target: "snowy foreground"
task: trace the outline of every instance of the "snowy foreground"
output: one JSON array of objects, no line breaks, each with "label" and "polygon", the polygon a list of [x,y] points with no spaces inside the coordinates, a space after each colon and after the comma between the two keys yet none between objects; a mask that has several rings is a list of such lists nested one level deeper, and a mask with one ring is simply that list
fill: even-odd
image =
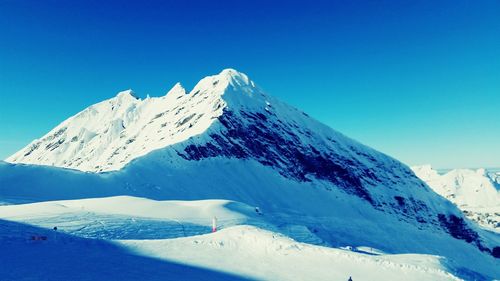
[{"label": "snowy foreground", "polygon": [[[2,248],[0,274],[1,280],[228,280],[346,280],[351,276],[355,280],[461,280],[450,274],[456,269],[445,259],[437,256],[417,254],[406,254],[390,255],[369,247],[345,248],[332,248],[297,242],[276,231],[274,217],[256,212],[254,208],[241,203],[224,200],[178,201],[157,201],[134,197],[120,196],[107,198],[44,202],[38,203],[0,206],[0,233]],[[214,215],[218,220],[220,230],[211,234],[211,222]],[[59,227],[57,231],[51,230],[55,226]]]}]

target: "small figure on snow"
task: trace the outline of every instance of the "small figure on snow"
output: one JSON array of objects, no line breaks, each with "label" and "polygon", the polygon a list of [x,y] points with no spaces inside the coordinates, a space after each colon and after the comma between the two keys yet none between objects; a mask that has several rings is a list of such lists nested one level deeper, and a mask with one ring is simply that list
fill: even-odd
[{"label": "small figure on snow", "polygon": [[349,281],[353,281],[353,280],[350,276],[348,280]]},{"label": "small figure on snow", "polygon": [[212,232],[216,232],[217,230],[217,218],[214,216],[212,220]]},{"label": "small figure on snow", "polygon": [[259,207],[255,207],[255,212],[260,215],[263,215],[262,212],[261,212]]},{"label": "small figure on snow", "polygon": [[57,230],[58,230],[57,226],[54,226],[53,229],[54,230],[53,237],[54,242],[57,242]]}]

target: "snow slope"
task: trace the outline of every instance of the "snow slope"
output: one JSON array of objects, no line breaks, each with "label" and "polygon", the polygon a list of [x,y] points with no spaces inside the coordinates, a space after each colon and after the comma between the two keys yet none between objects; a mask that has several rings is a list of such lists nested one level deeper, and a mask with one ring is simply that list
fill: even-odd
[{"label": "snow slope", "polygon": [[14,221],[51,229],[56,225],[60,232],[87,238],[112,239],[153,239],[182,237],[210,233],[212,220],[215,216],[220,227],[249,223],[256,225],[265,225],[253,208],[244,204],[232,201],[224,200],[178,201],[157,201],[141,198],[125,196],[101,198],[42,202],[38,203],[0,206],[0,219]]},{"label": "snow slope", "polygon": [[417,166],[412,168],[416,175],[424,181],[439,194],[457,205],[470,218],[484,226],[498,230],[500,229],[500,185],[498,182],[498,174],[482,169],[473,170],[469,169],[456,169],[449,171],[444,174],[440,174],[429,165]]},{"label": "snow slope", "polygon": [[[452,237],[438,225],[406,222],[396,215],[375,209],[363,200],[336,189],[328,190],[309,183],[299,183],[285,178],[258,163],[247,163],[243,166],[236,160],[207,160],[188,162],[195,166],[181,165],[176,169],[162,170],[163,177],[153,176],[159,174],[158,170],[144,170],[142,166],[135,170],[130,167],[118,174],[92,174],[46,167],[5,164],[0,165],[0,190],[4,198],[20,201],[42,201],[65,198],[88,198],[93,194],[103,196],[109,192],[179,200],[222,198],[239,201],[245,204],[224,200],[207,200],[189,203],[167,201],[159,202],[122,196],[100,199],[48,202],[0,207],[0,217],[6,219],[50,229],[57,225],[69,234],[90,238],[115,239],[159,239],[181,237],[209,233],[212,215],[217,216],[222,227],[244,224],[249,224],[288,236],[298,241],[333,247],[372,247],[386,253],[399,254],[413,253],[443,256],[454,266],[453,274],[471,281],[471,276],[479,276],[477,280],[489,280],[500,275],[499,262],[489,255],[478,250],[475,245]],[[491,248],[500,243],[498,236],[492,236],[478,229],[482,243]],[[222,169],[232,172],[223,176],[215,172]],[[264,215],[257,215],[253,209],[257,205]],[[205,204],[210,205],[206,212],[194,209],[201,208]],[[149,160],[148,168],[156,167]],[[71,185],[71,194],[67,189]]]},{"label": "snow slope", "polygon": [[[187,201],[156,201],[139,198],[122,196],[109,198],[56,201],[19,205],[0,206],[0,241],[10,246],[3,250],[0,259],[5,270],[0,269],[0,276],[15,276],[15,280],[46,279],[50,271],[38,269],[28,272],[18,272],[24,268],[15,263],[22,256],[36,251],[37,260],[28,263],[55,262],[51,252],[66,254],[69,247],[80,254],[70,253],[66,262],[57,261],[58,267],[65,268],[75,258],[82,260],[80,253],[85,253],[84,262],[91,263],[100,257],[86,254],[86,248],[91,247],[96,251],[109,251],[112,244],[135,256],[159,259],[169,265],[186,265],[182,272],[171,272],[169,277],[178,280],[189,280],[193,278],[191,269],[198,268],[234,276],[262,280],[342,280],[352,276],[354,280],[395,280],[399,278],[406,280],[460,280],[451,274],[458,269],[443,258],[435,256],[411,254],[398,255],[368,254],[301,243],[275,232],[256,227],[257,224],[267,229],[274,228],[273,218],[263,214],[257,214],[253,208],[240,203],[221,200]],[[81,277],[97,280],[109,280],[106,272],[92,271],[92,273]],[[222,230],[210,235],[210,225],[211,216],[217,216]],[[29,241],[30,235],[46,235],[47,241]],[[66,274],[66,278],[79,279],[78,272],[67,272],[63,271],[55,274]],[[115,260],[124,255],[115,249],[108,259]],[[84,240],[77,237],[88,239],[119,239],[108,245],[101,240]],[[208,275],[195,276],[197,280],[211,280],[214,276]],[[26,230],[18,229],[30,225],[43,228]],[[54,226],[58,226],[57,232],[49,230]],[[130,272],[130,269],[120,267],[123,272]],[[141,279],[150,280],[150,276],[145,275]],[[142,272],[154,270],[146,267]],[[135,269],[135,275],[142,270]],[[117,276],[112,273],[111,280]]]},{"label": "snow slope", "polygon": [[[84,238],[63,233],[58,233],[57,239],[53,239],[54,231],[25,224],[0,219],[0,241],[1,245],[0,264],[0,279],[8,281],[14,280],[19,281],[38,280],[49,281],[72,280],[88,281],[143,280],[151,281],[178,280],[251,280],[240,276],[168,261],[142,255],[138,255],[123,247],[114,244],[108,240]],[[30,240],[31,236],[39,237],[46,236],[48,240]]]},{"label": "snow slope", "polygon": [[135,253],[157,257],[163,260],[172,261],[231,273],[260,280],[347,280],[350,276],[355,280],[461,280],[450,273],[440,258],[435,256],[415,255],[398,255],[374,256],[336,249],[316,246],[297,242],[281,235],[250,226],[235,226],[212,234],[167,240],[134,240],[120,241],[120,244],[132,249]]}]

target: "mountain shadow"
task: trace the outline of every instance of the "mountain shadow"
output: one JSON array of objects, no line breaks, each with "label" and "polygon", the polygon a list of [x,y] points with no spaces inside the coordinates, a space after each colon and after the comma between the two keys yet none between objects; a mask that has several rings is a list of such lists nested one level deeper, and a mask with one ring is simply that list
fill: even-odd
[{"label": "mountain shadow", "polygon": [[0,219],[0,275],[2,280],[90,280],[118,280],[122,281],[129,280],[221,280],[251,280],[244,277],[193,266],[137,255],[108,241],[83,238],[25,224]]}]

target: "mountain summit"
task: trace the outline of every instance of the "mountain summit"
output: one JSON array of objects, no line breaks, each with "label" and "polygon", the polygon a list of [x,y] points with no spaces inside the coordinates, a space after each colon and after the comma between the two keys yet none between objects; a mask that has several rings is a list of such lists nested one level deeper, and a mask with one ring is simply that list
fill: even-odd
[{"label": "mountain summit", "polygon": [[40,164],[76,169],[84,171],[99,172],[118,170],[122,168],[132,160],[160,148],[184,141],[207,130],[222,114],[226,108],[234,109],[239,107],[270,110],[268,99],[246,75],[233,69],[226,69],[217,75],[207,77],[198,82],[192,91],[188,94],[179,82],[164,97],[140,99],[135,96],[132,90],[122,91],[115,97],[91,106],[69,118],[41,138],[36,140],[7,159],[8,162],[17,163]]},{"label": "mountain summit", "polygon": [[164,97],[140,99],[134,96],[133,90],[122,91],[113,98],[93,105],[69,118],[41,138],[34,141],[26,147],[8,158],[7,162],[18,163],[41,164],[76,169],[84,171],[97,172],[119,170],[132,160],[154,150],[180,142],[206,131],[228,105],[235,107],[241,105],[247,106],[257,102],[251,98],[256,93],[261,94],[247,76],[232,69],[226,69],[217,75],[203,78],[188,95],[179,82]]}]

